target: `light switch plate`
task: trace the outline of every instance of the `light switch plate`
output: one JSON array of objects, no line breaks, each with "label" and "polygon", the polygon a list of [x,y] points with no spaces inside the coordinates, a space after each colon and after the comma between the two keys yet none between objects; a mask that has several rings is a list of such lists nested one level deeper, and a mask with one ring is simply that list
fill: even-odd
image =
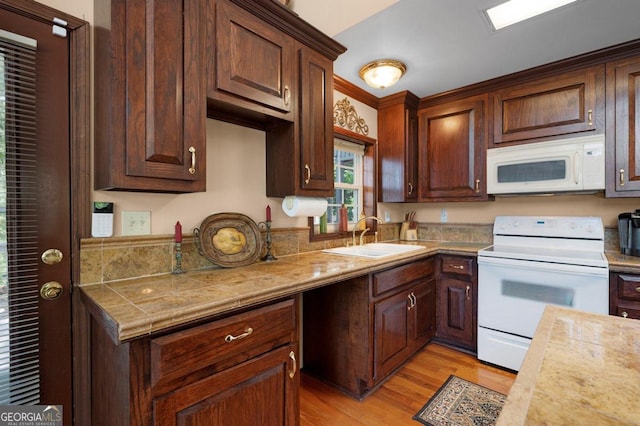
[{"label": "light switch plate", "polygon": [[150,222],[150,211],[122,211],[122,236],[146,235],[150,235],[151,231]]}]

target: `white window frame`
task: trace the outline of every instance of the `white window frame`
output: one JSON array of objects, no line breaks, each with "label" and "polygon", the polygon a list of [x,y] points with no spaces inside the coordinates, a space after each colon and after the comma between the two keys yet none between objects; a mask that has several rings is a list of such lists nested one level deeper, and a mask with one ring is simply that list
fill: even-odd
[{"label": "white window frame", "polygon": [[[364,189],[363,185],[364,175],[364,162],[365,146],[343,140],[338,138],[334,138],[334,159],[336,151],[342,151],[354,154],[354,164],[353,168],[354,174],[354,183],[352,184],[334,181],[334,190],[352,190],[357,191],[357,203],[351,206],[353,214],[348,215],[349,219],[348,223],[352,225],[356,223],[359,216],[359,212],[362,212],[364,208]],[[329,204],[327,208],[328,225],[327,226],[327,233],[335,233],[339,232],[337,214],[332,217],[329,212],[336,211],[341,206],[338,204],[332,204],[333,197],[328,197]],[[334,163],[334,179],[338,176],[337,169],[338,165]],[[318,230],[319,221],[319,217],[314,217],[314,224]]]}]

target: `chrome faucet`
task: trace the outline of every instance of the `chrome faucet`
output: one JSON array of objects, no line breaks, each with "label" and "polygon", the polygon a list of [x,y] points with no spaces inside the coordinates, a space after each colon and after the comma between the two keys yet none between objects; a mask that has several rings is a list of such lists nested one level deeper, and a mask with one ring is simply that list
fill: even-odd
[{"label": "chrome faucet", "polygon": [[[375,216],[366,216],[368,217],[361,218],[355,223],[352,232],[352,243],[355,247],[356,243],[356,239],[355,234],[358,227],[358,224],[362,221],[369,219],[374,219],[378,221],[379,223],[383,223],[383,221],[382,220]],[[362,232],[359,238],[359,245],[363,245],[363,239],[365,234],[369,229],[370,228],[365,228]]]}]

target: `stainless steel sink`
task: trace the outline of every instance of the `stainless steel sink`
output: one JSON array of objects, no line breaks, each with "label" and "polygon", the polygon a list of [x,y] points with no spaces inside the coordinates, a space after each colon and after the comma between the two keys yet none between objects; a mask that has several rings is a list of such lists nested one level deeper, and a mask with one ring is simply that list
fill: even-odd
[{"label": "stainless steel sink", "polygon": [[388,243],[371,243],[360,246],[340,247],[322,250],[324,252],[334,254],[370,258],[379,258],[421,250],[426,250],[426,247],[415,245],[411,245]]}]

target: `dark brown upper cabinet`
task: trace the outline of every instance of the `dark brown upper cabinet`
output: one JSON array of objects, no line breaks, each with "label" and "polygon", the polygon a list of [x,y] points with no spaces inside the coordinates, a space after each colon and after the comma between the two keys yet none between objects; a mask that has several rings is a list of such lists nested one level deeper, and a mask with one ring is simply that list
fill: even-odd
[{"label": "dark brown upper cabinet", "polygon": [[417,107],[420,99],[409,91],[403,91],[380,99],[378,106],[378,202],[415,202],[418,197],[418,166]]},{"label": "dark brown upper cabinet", "polygon": [[640,110],[637,106],[640,102],[640,56],[607,64],[607,121],[606,144],[607,149],[606,158],[607,164],[606,197],[636,197],[640,196],[640,134]]},{"label": "dark brown upper cabinet", "polygon": [[489,199],[486,192],[486,146],[487,132],[486,115],[487,95],[485,94],[418,110],[418,151],[419,201],[480,201]]},{"label": "dark brown upper cabinet", "polygon": [[332,169],[333,141],[331,116],[332,106],[333,62],[345,48],[301,19],[285,6],[272,0],[168,0],[164,1],[120,0],[95,0],[96,19],[95,102],[95,188],[101,189],[170,192],[193,192],[206,190],[206,118],[210,117],[267,131],[267,141],[274,145],[267,161],[267,196],[304,195],[331,195],[333,184]]},{"label": "dark brown upper cabinet", "polygon": [[325,197],[333,195],[333,61],[346,49],[299,18],[287,8],[272,0],[209,0],[207,33],[215,42],[215,51],[208,54],[207,90],[208,106],[207,113],[210,117],[266,130],[266,195],[270,197],[284,197],[288,195],[297,195]]},{"label": "dark brown upper cabinet", "polygon": [[294,120],[294,111],[296,103],[295,66],[295,41],[292,37],[260,19],[248,11],[228,1],[222,0],[215,2],[215,70],[208,73],[207,96],[211,101],[229,103],[261,113],[290,121]]},{"label": "dark brown upper cabinet", "polygon": [[334,191],[333,156],[333,61],[321,54],[299,43],[296,43],[298,72],[299,98],[294,101],[297,106],[294,123],[273,127],[267,131],[266,158],[267,164],[266,191],[268,197],[284,197],[288,195],[327,197],[332,196]]},{"label": "dark brown upper cabinet", "polygon": [[168,192],[192,192],[205,190],[206,107],[204,81],[205,26],[203,2],[196,0],[173,0],[150,2],[139,0],[95,0],[95,189],[159,191]]},{"label": "dark brown upper cabinet", "polygon": [[564,73],[555,76],[529,81],[492,93],[493,103],[493,145],[512,143],[533,142],[563,135],[587,132],[604,133],[604,79],[605,73],[604,64],[584,69]]}]

